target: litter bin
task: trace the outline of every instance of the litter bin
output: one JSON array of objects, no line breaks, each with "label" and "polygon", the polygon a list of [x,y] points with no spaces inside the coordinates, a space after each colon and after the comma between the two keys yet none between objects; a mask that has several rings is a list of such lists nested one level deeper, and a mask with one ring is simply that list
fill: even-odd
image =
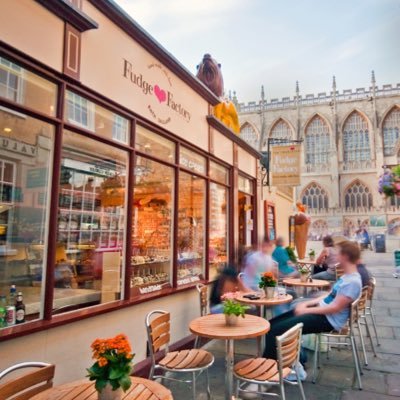
[{"label": "litter bin", "polygon": [[374,237],[374,248],[376,253],[385,253],[386,251],[385,235],[383,234],[376,234]]}]

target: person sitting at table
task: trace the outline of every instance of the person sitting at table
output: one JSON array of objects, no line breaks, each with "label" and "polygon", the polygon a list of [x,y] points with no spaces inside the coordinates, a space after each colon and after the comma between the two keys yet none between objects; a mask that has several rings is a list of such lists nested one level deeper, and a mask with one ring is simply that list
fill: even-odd
[{"label": "person sitting at table", "polygon": [[346,324],[350,314],[351,303],[360,296],[362,288],[362,284],[360,275],[357,269],[357,263],[360,258],[360,249],[358,244],[348,241],[344,241],[337,246],[339,246],[338,259],[344,270],[344,274],[334,285],[330,293],[317,298],[304,301],[298,304],[295,309],[270,320],[271,327],[269,332],[266,336],[266,344],[264,354],[264,358],[269,358],[276,359],[276,337],[282,334],[298,323],[303,323],[303,334],[319,333],[335,331],[340,331]]},{"label": "person sitting at table", "polygon": [[232,265],[228,265],[223,269],[221,273],[217,279],[213,284],[210,295],[210,312],[213,314],[223,313],[223,306],[221,298],[224,294],[231,292],[235,292],[239,291],[248,293],[249,289],[245,287],[239,278],[236,268]]},{"label": "person sitting at table", "polygon": [[278,263],[279,273],[280,277],[291,278],[295,278],[299,277],[299,273],[296,269],[290,258],[285,246],[285,239],[282,237],[278,237],[276,241],[276,247],[272,254],[273,259]]},{"label": "person sitting at table", "polygon": [[261,245],[259,250],[254,251],[247,256],[244,263],[243,275],[242,279],[244,286],[254,291],[258,291],[259,289],[260,276],[266,272],[272,272],[277,278],[278,272],[277,263],[273,259],[271,255],[273,251],[273,242],[268,239],[264,239]]},{"label": "person sitting at table", "polygon": [[[336,265],[338,262],[338,249],[334,246],[334,242],[331,236],[328,235],[323,238],[323,242],[324,248],[321,252],[316,261],[317,266],[322,265],[321,271],[313,274],[312,278],[315,279],[334,281],[336,280]],[[314,272],[316,272],[315,267],[314,268]]]}]

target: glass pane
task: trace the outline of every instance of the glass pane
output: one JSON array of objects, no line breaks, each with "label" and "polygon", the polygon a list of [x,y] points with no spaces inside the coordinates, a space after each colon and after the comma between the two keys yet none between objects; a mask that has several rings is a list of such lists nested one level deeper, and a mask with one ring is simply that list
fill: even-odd
[{"label": "glass pane", "polygon": [[124,244],[121,240],[125,225],[125,211],[127,156],[126,152],[66,130],[63,139],[62,162],[61,170],[57,244],[55,274],[54,305],[54,312],[96,304],[110,302],[121,298],[121,276]]},{"label": "glass pane", "polygon": [[229,185],[229,172],[228,168],[225,167],[212,161],[210,163],[210,178],[221,183]]},{"label": "glass pane", "polygon": [[27,70],[3,57],[0,57],[0,96],[12,101],[16,102],[51,116],[55,116],[56,110],[56,105],[57,85]]},{"label": "glass pane", "polygon": [[131,295],[134,296],[154,292],[170,286],[172,275],[173,208],[174,204],[174,168],[137,156],[136,160],[133,215],[132,262]]},{"label": "glass pane", "polygon": [[238,181],[238,187],[239,191],[250,194],[253,194],[253,185],[251,180],[241,176],[239,176]]},{"label": "glass pane", "polygon": [[135,148],[140,151],[149,155],[154,156],[166,161],[173,163],[175,162],[175,144],[167,139],[164,138],[144,128],[139,125],[136,126]]},{"label": "glass pane", "polygon": [[[46,258],[50,176],[54,133],[54,127],[48,124],[27,116],[19,116],[2,108],[0,112],[0,265],[0,296],[7,296],[5,304],[15,303],[15,299],[9,299],[10,285],[16,285],[17,292],[22,292],[26,311],[25,319],[30,320],[38,318],[42,310],[41,296],[43,277],[45,273]],[[2,308],[3,297],[0,301],[0,308]],[[4,325],[0,317],[0,326]],[[10,320],[9,325],[14,321]]]},{"label": "glass pane", "polygon": [[205,180],[187,173],[181,172],[179,178],[179,204],[178,227],[178,285],[183,285],[198,281],[204,278],[204,266],[205,256],[204,252],[205,226],[205,209],[206,191]]},{"label": "glass pane", "polygon": [[206,158],[196,153],[185,148],[181,148],[180,151],[180,165],[197,173],[201,174],[206,175],[207,168],[206,167]]},{"label": "glass pane", "polygon": [[99,135],[115,141],[127,144],[129,143],[129,135],[130,125],[129,120],[105,108],[100,106],[81,96],[71,91],[66,91],[65,112],[65,117],[66,121],[72,124],[92,131]]},{"label": "glass pane", "polygon": [[215,183],[210,183],[210,209],[209,258],[210,268],[209,275],[209,279],[212,280],[216,279],[221,268],[228,260],[228,240],[229,236],[228,225],[228,205],[229,193],[228,189]]}]

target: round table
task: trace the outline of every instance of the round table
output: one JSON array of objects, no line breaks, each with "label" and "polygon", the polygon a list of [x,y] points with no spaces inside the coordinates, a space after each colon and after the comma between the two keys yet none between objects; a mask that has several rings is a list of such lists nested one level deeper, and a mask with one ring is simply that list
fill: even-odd
[{"label": "round table", "polygon": [[191,322],[189,328],[192,333],[199,336],[214,339],[221,339],[226,341],[226,353],[225,362],[226,366],[225,389],[225,400],[231,400],[233,392],[233,375],[234,353],[234,340],[238,340],[251,338],[255,338],[268,333],[270,326],[269,322],[262,318],[255,316],[246,314],[244,318],[239,317],[237,326],[227,326],[225,322],[225,314],[210,314],[196,319]]},{"label": "round table", "polygon": [[297,264],[299,264],[303,266],[307,267],[308,271],[309,269],[310,274],[313,274],[314,266],[316,262],[315,259],[312,260],[308,258],[303,258],[305,259],[299,259],[297,260]]},{"label": "round table", "polygon": [[[32,397],[31,400],[60,400],[64,399],[73,400],[78,400],[97,399],[96,390],[94,386],[94,383],[87,380],[81,380],[59,386],[56,386]],[[122,400],[135,400],[139,399],[154,400],[173,400],[171,392],[166,388],[157,382],[142,378],[136,377],[131,377],[132,384],[129,390],[123,394]]]},{"label": "round table", "polygon": [[288,286],[299,287],[303,287],[304,289],[304,295],[308,294],[307,293],[307,288],[319,288],[330,287],[332,282],[326,280],[322,280],[314,279],[305,281],[307,282],[302,282],[301,279],[297,278],[286,278],[288,279],[283,279],[283,284],[287,285]]}]

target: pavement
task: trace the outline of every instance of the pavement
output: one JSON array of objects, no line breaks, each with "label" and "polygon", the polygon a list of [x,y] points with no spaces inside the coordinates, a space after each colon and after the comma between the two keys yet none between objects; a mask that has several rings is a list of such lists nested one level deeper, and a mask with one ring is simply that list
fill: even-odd
[{"label": "pavement", "polygon": [[[309,352],[309,360],[305,367],[309,376],[303,384],[307,400],[393,400],[400,397],[400,279],[395,279],[392,275],[394,271],[393,253],[377,254],[366,250],[363,254],[363,258],[370,272],[377,278],[377,286],[374,303],[374,307],[381,345],[376,347],[378,357],[374,357],[368,342],[367,346],[369,366],[364,366],[362,379],[363,391],[358,390],[350,349],[332,349],[328,360],[325,353],[321,353],[321,365],[315,385],[311,381],[313,352]],[[224,342],[220,341],[211,341],[205,347],[215,355],[215,363],[210,370],[211,391],[213,400],[224,400],[225,383],[224,378],[225,374],[224,357],[225,353]],[[235,362],[256,354],[256,340],[235,341]],[[192,398],[190,386],[174,383],[168,385],[173,393],[174,399],[183,400]],[[285,385],[287,399],[301,399],[298,387]],[[197,400],[206,398],[204,377],[200,376],[198,383],[198,393]]]}]

